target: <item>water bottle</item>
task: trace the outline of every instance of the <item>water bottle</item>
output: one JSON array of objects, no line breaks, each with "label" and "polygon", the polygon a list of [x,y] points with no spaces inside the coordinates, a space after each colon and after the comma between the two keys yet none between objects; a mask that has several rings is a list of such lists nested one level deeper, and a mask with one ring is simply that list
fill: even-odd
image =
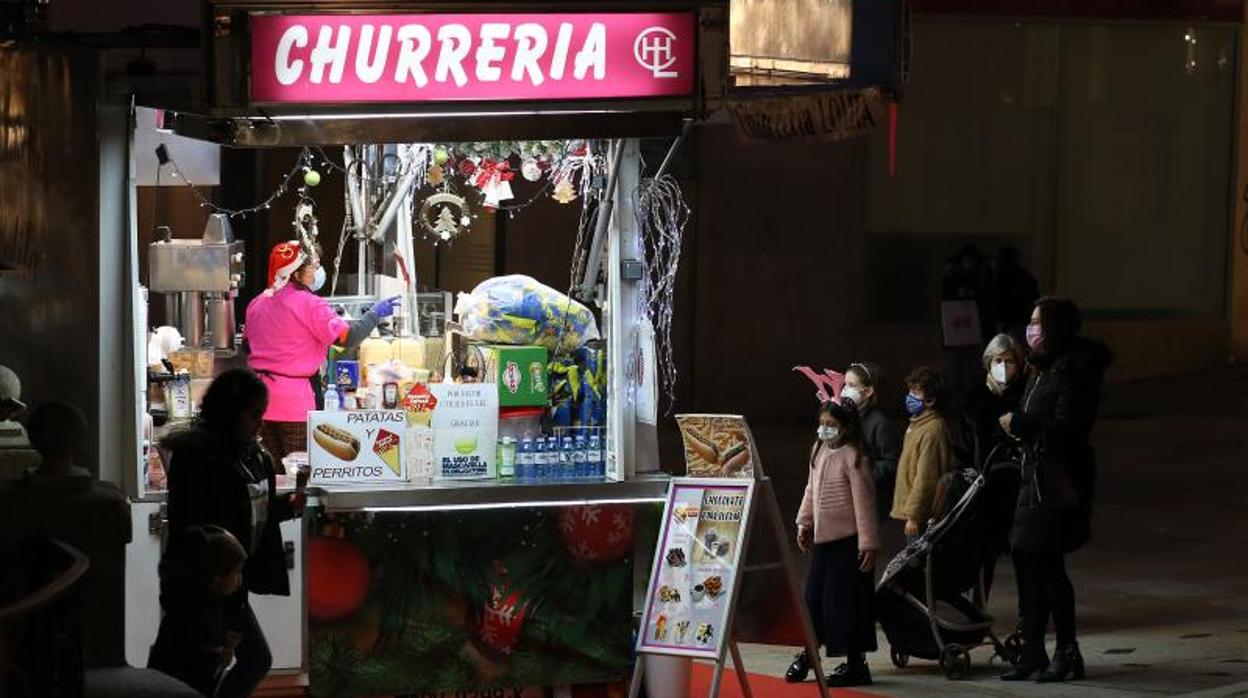
[{"label": "water bottle", "polygon": [[524,481],[533,478],[533,474],[535,463],[534,457],[535,455],[533,438],[526,434],[522,440],[517,458],[516,470],[515,475],[517,480]]},{"label": "water bottle", "polygon": [[323,394],[324,410],[330,412],[339,411],[341,407],[341,399],[336,384],[330,383],[326,388]]},{"label": "water bottle", "polygon": [[589,477],[589,470],[587,456],[587,447],[584,434],[578,431],[574,438],[574,448],[572,457],[574,476],[579,479]]},{"label": "water bottle", "polygon": [[575,475],[573,457],[575,449],[574,439],[570,433],[565,433],[560,441],[559,448],[559,472],[558,477],[562,479],[572,479]]},{"label": "water bottle", "polygon": [[604,455],[601,440],[597,430],[595,428],[591,433],[588,439],[588,448],[587,458],[588,466],[591,477],[598,478],[604,477],[605,473],[605,468]]},{"label": "water bottle", "polygon": [[530,476],[533,480],[546,480],[549,476],[549,469],[548,456],[546,446],[546,440],[540,436],[535,439],[534,446],[534,466]]},{"label": "water bottle", "polygon": [[498,468],[497,470],[499,478],[511,478],[515,476],[516,452],[515,438],[508,436],[501,438],[499,450]]}]

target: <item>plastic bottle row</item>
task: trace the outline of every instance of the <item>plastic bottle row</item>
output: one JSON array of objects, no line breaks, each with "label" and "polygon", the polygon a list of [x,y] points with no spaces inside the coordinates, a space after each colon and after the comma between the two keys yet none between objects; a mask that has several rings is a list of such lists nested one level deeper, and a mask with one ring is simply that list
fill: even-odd
[{"label": "plastic bottle row", "polygon": [[557,429],[554,436],[535,435],[528,433],[518,440],[511,437],[504,437],[499,441],[498,473],[500,478],[527,481],[598,479],[605,477],[605,443],[602,427],[572,427]]}]

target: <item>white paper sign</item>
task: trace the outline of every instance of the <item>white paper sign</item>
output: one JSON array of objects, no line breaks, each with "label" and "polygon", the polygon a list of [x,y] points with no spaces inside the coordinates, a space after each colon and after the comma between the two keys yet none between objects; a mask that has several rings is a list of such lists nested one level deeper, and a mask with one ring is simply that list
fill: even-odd
[{"label": "white paper sign", "polygon": [[382,484],[399,483],[407,480],[405,451],[406,443],[407,418],[403,410],[385,411],[313,411],[308,414],[308,450],[312,484]]},{"label": "white paper sign", "polygon": [[438,479],[479,479],[496,477],[496,455],[499,406],[497,385],[477,383],[473,384],[431,384],[429,388],[436,401],[431,424],[434,431],[433,476]]}]

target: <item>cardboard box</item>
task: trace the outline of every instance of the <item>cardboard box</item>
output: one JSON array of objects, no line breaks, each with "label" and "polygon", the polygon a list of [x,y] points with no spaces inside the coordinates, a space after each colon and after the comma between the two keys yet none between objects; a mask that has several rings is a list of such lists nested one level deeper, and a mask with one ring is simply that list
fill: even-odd
[{"label": "cardboard box", "polygon": [[503,407],[546,406],[549,402],[548,352],[546,348],[539,346],[513,346],[496,345],[483,348],[486,364],[483,382],[498,384],[499,405]]}]

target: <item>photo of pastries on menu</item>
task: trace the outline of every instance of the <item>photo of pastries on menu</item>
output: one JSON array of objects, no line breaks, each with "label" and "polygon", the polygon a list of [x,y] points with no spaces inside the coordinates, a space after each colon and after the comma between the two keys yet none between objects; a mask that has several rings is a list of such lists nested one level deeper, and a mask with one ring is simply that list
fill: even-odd
[{"label": "photo of pastries on menu", "polygon": [[713,651],[718,647],[718,636],[727,620],[727,609],[731,585],[735,575],[734,565],[747,496],[745,488],[681,487],[676,491],[659,560],[659,571],[650,603],[645,640],[646,644],[679,649]]}]

